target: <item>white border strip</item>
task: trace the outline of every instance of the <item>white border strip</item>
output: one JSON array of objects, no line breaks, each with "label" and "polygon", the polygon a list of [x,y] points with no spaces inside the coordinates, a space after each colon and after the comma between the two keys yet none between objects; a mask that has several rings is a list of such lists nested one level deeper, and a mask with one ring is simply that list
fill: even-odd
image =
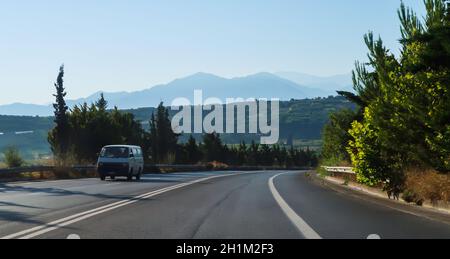
[{"label": "white border strip", "polygon": [[290,207],[277,190],[274,184],[274,179],[277,177],[288,173],[283,173],[276,175],[269,180],[269,187],[272,194],[278,204],[289,219],[306,239],[322,239],[322,237],[317,233]]}]

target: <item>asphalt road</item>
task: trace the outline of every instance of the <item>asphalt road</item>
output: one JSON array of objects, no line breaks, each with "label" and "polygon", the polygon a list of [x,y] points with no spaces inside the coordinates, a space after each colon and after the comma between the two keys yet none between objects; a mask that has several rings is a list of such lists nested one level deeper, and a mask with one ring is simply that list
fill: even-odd
[{"label": "asphalt road", "polygon": [[357,194],[323,186],[302,172],[203,172],[199,173],[181,173],[162,175],[146,175],[141,182],[128,182],[121,180],[102,182],[96,179],[22,183],[0,183],[0,238],[64,238],[70,237],[91,238],[151,238],[188,239],[292,239],[315,238],[350,238],[365,239],[370,235],[383,238],[450,238],[449,215],[431,213],[404,205],[398,205],[373,198],[365,198]]}]

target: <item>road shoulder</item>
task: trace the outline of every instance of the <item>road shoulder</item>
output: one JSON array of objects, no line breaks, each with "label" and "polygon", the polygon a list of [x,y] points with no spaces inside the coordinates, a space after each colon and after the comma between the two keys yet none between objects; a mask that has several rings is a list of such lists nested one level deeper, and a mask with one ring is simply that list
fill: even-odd
[{"label": "road shoulder", "polygon": [[420,217],[439,222],[449,224],[450,226],[450,212],[434,208],[422,207],[415,205],[406,203],[402,201],[398,201],[392,200],[380,193],[367,189],[368,190],[358,187],[353,187],[345,184],[337,180],[322,177],[313,171],[309,178],[316,184],[320,185],[325,188],[328,188],[345,195],[364,200],[365,201],[393,209],[401,212]]}]

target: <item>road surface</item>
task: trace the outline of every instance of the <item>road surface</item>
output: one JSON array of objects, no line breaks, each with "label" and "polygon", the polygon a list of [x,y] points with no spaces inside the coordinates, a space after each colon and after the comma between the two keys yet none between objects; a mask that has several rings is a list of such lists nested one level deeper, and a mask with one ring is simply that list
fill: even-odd
[{"label": "road surface", "polygon": [[315,238],[349,238],[364,239],[368,236],[386,238],[450,238],[450,228],[448,215],[434,216],[421,210],[404,206],[391,206],[373,198],[365,199],[354,193],[347,193],[321,185],[307,176],[305,172],[202,172],[198,173],[151,174],[144,177],[141,182],[128,182],[121,180],[101,182],[97,179],[70,180],[23,183],[0,183],[0,238],[57,238],[78,237],[85,239],[92,238],[114,238],[223,239],[292,239]]}]

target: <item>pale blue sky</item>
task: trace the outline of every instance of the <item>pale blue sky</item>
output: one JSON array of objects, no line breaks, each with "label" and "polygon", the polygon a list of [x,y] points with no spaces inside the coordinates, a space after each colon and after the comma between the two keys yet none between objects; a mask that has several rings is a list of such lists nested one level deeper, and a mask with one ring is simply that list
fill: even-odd
[{"label": "pale blue sky", "polygon": [[[86,96],[97,91],[132,91],[146,88],[197,72],[207,72],[227,77],[240,76],[260,72],[294,71],[318,75],[331,75],[351,72],[355,60],[365,60],[366,50],[361,37],[371,29],[383,37],[388,47],[398,50],[399,26],[396,12],[401,0],[176,0],[1,0],[0,5],[0,104],[17,102],[36,103],[47,103],[52,101],[52,83],[56,77],[59,65],[64,62],[66,66],[66,85],[71,99]],[[423,9],[421,0],[404,0],[418,11]]]}]

